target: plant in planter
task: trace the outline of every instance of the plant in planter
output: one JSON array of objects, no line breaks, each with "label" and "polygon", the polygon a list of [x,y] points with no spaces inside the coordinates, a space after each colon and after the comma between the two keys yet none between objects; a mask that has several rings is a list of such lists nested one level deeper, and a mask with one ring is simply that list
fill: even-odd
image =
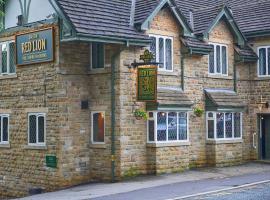
[{"label": "plant in planter", "polygon": [[204,111],[204,110],[198,107],[197,107],[195,108],[194,109],[194,113],[197,117],[201,117],[203,115]]},{"label": "plant in planter", "polygon": [[136,109],[134,113],[134,115],[137,120],[141,120],[142,119],[147,120],[148,118],[147,112],[145,110],[141,109]]}]

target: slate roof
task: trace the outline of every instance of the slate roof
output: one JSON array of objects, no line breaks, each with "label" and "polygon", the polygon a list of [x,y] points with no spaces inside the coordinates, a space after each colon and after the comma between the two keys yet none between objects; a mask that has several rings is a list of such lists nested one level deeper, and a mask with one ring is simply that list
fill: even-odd
[{"label": "slate roof", "polygon": [[[132,9],[132,0],[55,0],[64,13],[74,26],[78,34],[83,34],[94,37],[101,37],[128,40],[137,40],[149,43],[148,36],[133,26],[132,22],[139,24],[143,23],[159,4],[163,0],[135,0],[135,8]],[[232,9],[233,16],[240,29],[246,36],[250,36],[256,32],[270,31],[270,0],[188,0],[171,0],[173,4],[175,4],[179,12],[185,16],[186,20],[190,22],[189,11],[192,11],[194,19],[194,33],[197,34],[201,33],[206,30],[225,4]]]},{"label": "slate roof", "polygon": [[248,36],[255,32],[270,31],[270,0],[192,0],[194,1],[186,0],[176,0],[179,9],[180,9],[187,19],[189,19],[189,11],[192,11],[194,16],[194,24],[195,32],[199,33],[205,30],[215,17],[213,17],[217,15],[218,11],[222,6],[226,5],[231,8],[234,18],[244,35]]},{"label": "slate roof", "polygon": [[192,49],[199,49],[197,48],[204,49],[206,51],[210,52],[212,51],[212,47],[208,44],[205,42],[198,39],[194,37],[182,37],[181,40],[182,42],[187,48]]},{"label": "slate roof", "polygon": [[67,0],[56,0],[59,5],[70,20],[79,34],[86,34],[90,36],[97,37],[99,36],[117,38],[121,38],[133,40],[139,40],[148,41],[148,38],[149,37],[138,31],[132,26],[130,26],[131,0]]},{"label": "slate roof", "polygon": [[243,47],[235,46],[234,48],[236,52],[237,52],[240,57],[240,58],[248,60],[252,60],[256,61],[258,58],[257,54],[255,53],[251,47],[247,46]]},{"label": "slate roof", "polygon": [[180,90],[172,89],[158,88],[157,95],[157,101],[159,105],[177,105],[180,107],[187,106],[189,107],[193,105],[193,103],[187,96],[184,92]]},{"label": "slate roof", "polygon": [[241,108],[246,106],[246,105],[234,91],[226,89],[205,89],[205,91],[206,95],[213,104],[214,105],[218,107],[226,107]]}]

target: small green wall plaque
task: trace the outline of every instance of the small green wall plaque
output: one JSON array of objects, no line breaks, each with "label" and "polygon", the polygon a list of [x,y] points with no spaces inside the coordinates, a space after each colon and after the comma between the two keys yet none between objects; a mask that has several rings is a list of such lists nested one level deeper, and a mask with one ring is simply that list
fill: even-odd
[{"label": "small green wall plaque", "polygon": [[138,68],[137,85],[137,100],[141,102],[156,102],[157,100],[157,66],[142,66]]},{"label": "small green wall plaque", "polygon": [[55,155],[46,155],[46,166],[52,168],[57,168],[57,159]]}]

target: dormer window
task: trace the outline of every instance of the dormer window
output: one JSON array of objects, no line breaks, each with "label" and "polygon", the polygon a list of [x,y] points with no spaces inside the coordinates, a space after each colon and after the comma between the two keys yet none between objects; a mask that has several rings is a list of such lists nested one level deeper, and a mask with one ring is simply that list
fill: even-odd
[{"label": "dormer window", "polygon": [[227,76],[228,74],[228,52],[227,47],[226,45],[218,44],[211,43],[210,45],[212,46],[213,50],[210,54],[209,57],[209,74],[214,75],[220,75]]},{"label": "dormer window", "polygon": [[153,61],[160,63],[159,66],[159,71],[173,71],[173,39],[172,37],[164,36],[150,35],[152,42],[150,46],[150,50],[155,56],[155,60]]},{"label": "dormer window", "polygon": [[270,76],[270,46],[266,46],[268,47],[259,47],[258,50],[259,61],[258,62],[258,75],[259,77]]}]

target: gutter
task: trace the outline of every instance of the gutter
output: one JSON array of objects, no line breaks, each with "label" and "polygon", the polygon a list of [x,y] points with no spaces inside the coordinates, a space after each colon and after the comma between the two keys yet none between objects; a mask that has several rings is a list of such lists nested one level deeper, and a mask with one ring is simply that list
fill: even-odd
[{"label": "gutter", "polygon": [[116,107],[115,102],[115,78],[115,73],[117,57],[121,55],[120,54],[122,51],[122,49],[120,49],[112,56],[111,61],[111,182],[114,183],[115,181],[115,163],[116,159],[115,150],[115,124],[116,120],[115,113]]}]

